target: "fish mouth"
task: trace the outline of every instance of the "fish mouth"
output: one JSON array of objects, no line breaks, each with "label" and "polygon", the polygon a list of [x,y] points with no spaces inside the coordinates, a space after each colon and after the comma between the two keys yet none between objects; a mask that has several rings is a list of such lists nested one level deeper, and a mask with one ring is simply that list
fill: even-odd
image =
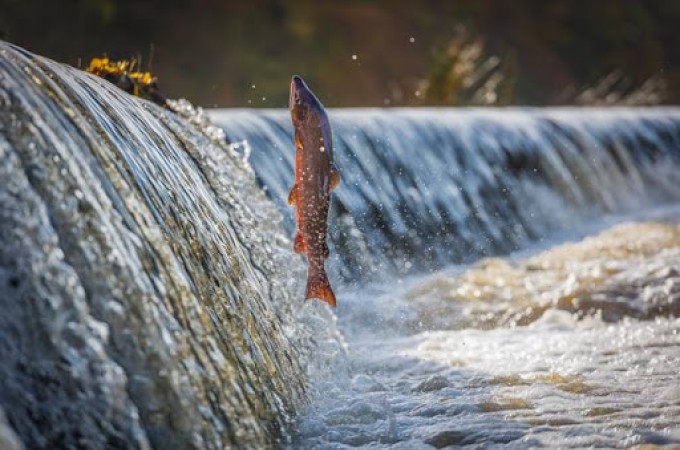
[{"label": "fish mouth", "polygon": [[301,77],[297,75],[294,75],[291,80],[290,88],[289,103],[289,109],[293,110],[295,106],[301,104],[301,92],[304,91],[305,84]]},{"label": "fish mouth", "polygon": [[310,90],[303,79],[298,75],[294,75],[291,80],[289,103],[289,107],[292,111],[296,106],[299,107],[305,105],[313,104],[315,99],[314,95]]},{"label": "fish mouth", "polygon": [[299,75],[293,75],[292,79],[291,80],[291,87],[293,87],[294,86],[296,90],[300,90],[301,89],[306,88],[305,82],[303,80]]}]

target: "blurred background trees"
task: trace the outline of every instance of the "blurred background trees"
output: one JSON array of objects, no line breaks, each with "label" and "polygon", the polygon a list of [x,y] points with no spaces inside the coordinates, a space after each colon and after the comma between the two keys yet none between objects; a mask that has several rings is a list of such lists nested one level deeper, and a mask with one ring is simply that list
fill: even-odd
[{"label": "blurred background trees", "polygon": [[205,0],[0,0],[0,34],[4,39],[50,57],[84,67],[91,57],[106,54],[114,58],[141,56],[143,69],[151,61],[151,70],[158,75],[161,88],[170,97],[184,96],[204,106],[243,107],[282,107],[287,103],[290,74],[298,73],[305,77],[328,106],[617,104],[678,103],[680,94],[680,2],[674,0],[487,0],[411,1],[394,0],[296,1],[270,0],[231,1]]}]

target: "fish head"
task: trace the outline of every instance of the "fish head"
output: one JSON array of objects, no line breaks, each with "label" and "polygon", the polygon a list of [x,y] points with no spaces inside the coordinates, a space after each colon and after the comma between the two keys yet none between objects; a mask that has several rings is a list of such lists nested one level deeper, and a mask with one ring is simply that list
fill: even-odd
[{"label": "fish head", "polygon": [[293,123],[296,127],[301,126],[305,127],[310,126],[319,126],[328,122],[324,107],[300,76],[294,75],[291,81],[289,103],[289,107]]}]

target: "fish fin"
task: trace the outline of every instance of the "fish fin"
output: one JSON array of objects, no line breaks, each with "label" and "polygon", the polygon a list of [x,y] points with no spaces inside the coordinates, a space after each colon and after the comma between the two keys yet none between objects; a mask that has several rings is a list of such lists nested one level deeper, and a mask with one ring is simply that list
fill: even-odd
[{"label": "fish fin", "polygon": [[294,245],[294,251],[297,253],[301,253],[301,254],[306,252],[306,244],[303,238],[301,233],[298,231],[295,238]]},{"label": "fish fin", "polygon": [[340,181],[340,177],[339,173],[337,169],[334,165],[331,165],[330,176],[330,184],[329,191],[331,191],[337,187],[339,185]]},{"label": "fish fin", "polygon": [[306,300],[318,299],[323,301],[334,307],[336,306],[336,300],[335,295],[331,287],[325,271],[323,267],[315,268],[310,265],[308,272],[308,277],[306,293]]},{"label": "fish fin", "polygon": [[297,202],[297,184],[295,184],[291,189],[288,198],[288,204],[292,206],[296,206]]}]

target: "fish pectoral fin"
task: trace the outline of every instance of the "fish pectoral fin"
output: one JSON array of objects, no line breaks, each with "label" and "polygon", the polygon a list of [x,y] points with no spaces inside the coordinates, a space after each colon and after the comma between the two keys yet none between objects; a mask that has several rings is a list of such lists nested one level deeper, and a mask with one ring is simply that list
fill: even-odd
[{"label": "fish pectoral fin", "polygon": [[294,251],[301,254],[306,252],[306,244],[303,238],[301,233],[298,231],[295,238],[294,245]]},{"label": "fish pectoral fin", "polygon": [[330,185],[329,189],[332,191],[334,189],[339,185],[340,181],[340,177],[339,173],[337,169],[334,165],[331,166],[330,175]]},{"label": "fish pectoral fin", "polygon": [[288,204],[292,206],[296,206],[297,202],[297,184],[295,184],[291,189],[291,190],[288,197]]}]

